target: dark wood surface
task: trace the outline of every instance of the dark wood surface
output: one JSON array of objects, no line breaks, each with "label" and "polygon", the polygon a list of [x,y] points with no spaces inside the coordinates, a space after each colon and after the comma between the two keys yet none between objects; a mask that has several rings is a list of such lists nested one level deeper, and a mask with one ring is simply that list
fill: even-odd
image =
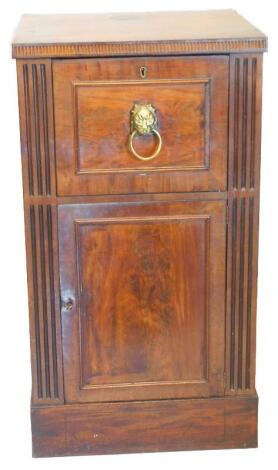
[{"label": "dark wood surface", "polygon": [[13,56],[18,58],[27,57],[54,57],[132,55],[153,54],[151,55],[195,53],[234,52],[243,50],[256,51],[264,51],[268,45],[264,34],[233,10],[212,10],[208,11],[191,11],[131,13],[86,14],[76,15],[65,14],[59,15],[23,15],[13,38]]},{"label": "dark wood surface", "polygon": [[65,394],[67,402],[88,401],[111,401],[136,399],[223,395],[224,367],[224,308],[226,208],[224,202],[187,202],[174,204],[166,201],[162,204],[112,205],[64,205],[59,207],[60,272],[62,301],[65,306],[69,299],[74,303],[70,311],[62,309]]},{"label": "dark wood surface", "polygon": [[17,63],[22,164],[24,199],[25,223],[27,265],[30,323],[30,335],[32,374],[32,403],[64,403],[63,386],[63,375],[60,312],[60,299],[57,234],[57,205],[51,197],[56,196],[56,184],[54,150],[53,108],[51,74],[51,61],[41,62],[32,61],[31,63]]},{"label": "dark wood surface", "polygon": [[33,408],[32,413],[33,448],[33,456],[40,457],[99,454],[188,450],[257,447],[257,398],[229,397],[220,399],[170,400],[100,404],[69,405],[57,407]]},{"label": "dark wood surface", "polygon": [[230,67],[231,86],[230,97],[230,116],[229,183],[228,196],[229,226],[227,237],[228,248],[227,255],[227,305],[226,309],[227,329],[226,348],[227,394],[253,394],[255,390],[255,358],[256,324],[257,280],[258,248],[259,199],[260,165],[261,115],[262,67],[262,56],[250,55],[231,56]]},{"label": "dark wood surface", "polygon": [[[262,53],[266,45],[265,36],[243,23],[234,12],[201,14],[204,21],[188,29],[188,36],[178,39],[182,24],[197,13],[176,17],[176,37],[172,28],[158,32],[166,17],[159,13],[153,40],[114,43],[115,29],[103,44],[97,27],[94,43],[78,44],[64,32],[75,21],[80,21],[80,31],[73,34],[88,34],[81,18],[65,17],[65,28],[60,30],[63,45],[55,36],[61,18],[26,17],[13,50],[17,60],[29,300],[32,376],[32,424],[34,456],[44,456],[167,450],[247,447],[257,446],[257,400],[255,386],[255,348],[259,202]],[[158,160],[138,168],[127,151],[130,108],[135,100],[154,102],[165,147]],[[88,20],[126,24],[128,17],[120,19],[98,16]],[[147,139],[136,143],[142,151],[151,151],[153,143]],[[143,79],[137,75],[140,66],[147,66],[147,76]],[[224,31],[234,30],[229,40],[220,30],[220,21]],[[175,55],[191,53],[208,54],[179,58]],[[172,40],[162,41],[164,32],[172,35]],[[52,25],[45,33],[42,24],[50,21]],[[116,59],[113,55],[142,55]],[[85,54],[102,58],[79,59]],[[136,32],[145,17],[139,15]],[[72,89],[77,89],[74,110]],[[52,36],[53,44],[42,41]],[[32,36],[32,44],[24,42]],[[110,136],[105,125],[112,129]]]},{"label": "dark wood surface", "polygon": [[[213,57],[121,59],[92,59],[88,61],[56,60],[53,65],[54,77],[55,125],[58,188],[58,195],[72,195],[144,192],[224,190],[226,186],[227,159],[228,105],[228,56],[213,56]],[[130,132],[130,113],[135,103],[140,104],[152,104],[157,111],[158,127],[162,140],[162,149],[157,158],[148,162],[139,161],[130,152],[127,144]],[[152,136],[144,136],[136,139],[136,147],[139,154],[147,155],[153,152],[156,142]],[[143,66],[147,67],[147,79],[140,78],[140,69]]]}]

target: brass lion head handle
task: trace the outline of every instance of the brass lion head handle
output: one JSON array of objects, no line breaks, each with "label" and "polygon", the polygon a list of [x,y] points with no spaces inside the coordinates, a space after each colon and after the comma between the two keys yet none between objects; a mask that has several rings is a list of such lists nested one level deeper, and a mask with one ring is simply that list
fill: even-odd
[{"label": "brass lion head handle", "polygon": [[[155,109],[151,104],[147,104],[143,105],[139,104],[135,104],[131,112],[131,121],[130,123],[131,131],[129,139],[129,148],[133,155],[137,158],[144,161],[148,161],[153,159],[157,157],[161,149],[162,145],[162,140],[160,135],[158,131],[158,123]],[[156,149],[152,155],[145,157],[138,154],[134,148],[133,142],[135,137],[138,136],[150,135],[153,134],[157,137],[158,141]]]}]

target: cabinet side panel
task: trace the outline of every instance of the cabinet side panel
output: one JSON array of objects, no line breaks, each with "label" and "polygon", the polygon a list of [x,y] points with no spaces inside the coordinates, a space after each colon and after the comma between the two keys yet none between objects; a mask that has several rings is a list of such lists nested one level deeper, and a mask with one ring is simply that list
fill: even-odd
[{"label": "cabinet side panel", "polygon": [[55,198],[56,191],[54,151],[53,110],[52,94],[51,61],[18,61],[17,65],[22,159],[27,263],[29,303],[32,372],[32,404],[44,404],[63,403],[63,383],[61,341],[59,286],[58,263],[57,226],[57,214]]},{"label": "cabinet side panel", "polygon": [[255,350],[256,328],[257,279],[258,247],[259,199],[260,164],[261,105],[262,73],[262,55],[231,55],[230,66],[229,161],[228,206],[229,214],[227,260],[227,305],[226,328],[226,394],[254,394],[255,388]]}]

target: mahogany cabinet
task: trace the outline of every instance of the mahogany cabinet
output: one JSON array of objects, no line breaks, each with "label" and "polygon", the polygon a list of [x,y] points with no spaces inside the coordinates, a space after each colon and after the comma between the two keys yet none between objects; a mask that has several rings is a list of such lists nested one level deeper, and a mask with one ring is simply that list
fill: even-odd
[{"label": "mahogany cabinet", "polygon": [[17,61],[29,300],[32,373],[32,392],[31,411],[34,457],[169,450],[255,447],[257,443],[257,396],[255,386],[256,291],[257,277],[262,65],[262,53],[267,49],[267,38],[233,10],[220,11],[85,15],[24,15],[13,39],[13,56]]}]

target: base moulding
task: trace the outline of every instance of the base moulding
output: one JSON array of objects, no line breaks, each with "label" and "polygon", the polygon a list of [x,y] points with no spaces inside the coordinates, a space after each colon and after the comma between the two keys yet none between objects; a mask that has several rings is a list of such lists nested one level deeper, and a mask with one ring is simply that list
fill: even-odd
[{"label": "base moulding", "polygon": [[212,449],[238,448],[257,447],[257,422],[258,400],[257,396],[238,396],[236,397],[147,401],[80,404],[68,404],[61,406],[37,406],[31,408],[33,442],[33,456],[38,457],[145,452]]}]

